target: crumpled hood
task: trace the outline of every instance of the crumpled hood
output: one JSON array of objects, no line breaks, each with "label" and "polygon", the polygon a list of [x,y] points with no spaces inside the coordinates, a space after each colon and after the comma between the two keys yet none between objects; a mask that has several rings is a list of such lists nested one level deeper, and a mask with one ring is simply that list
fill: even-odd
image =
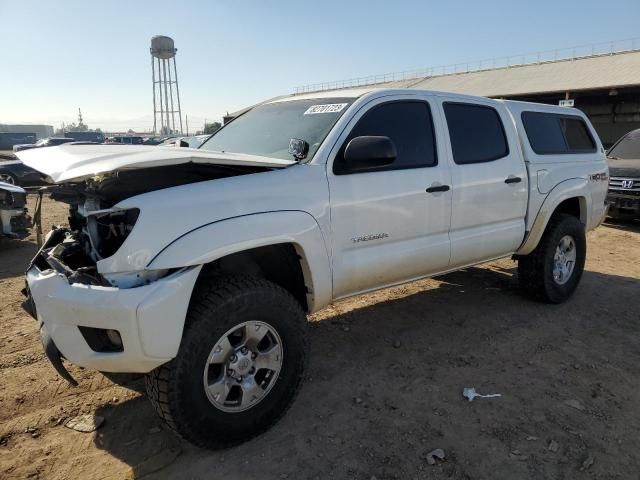
[{"label": "crumpled hood", "polygon": [[640,178],[640,159],[613,159],[609,158],[608,162],[610,174],[611,177],[617,177]]},{"label": "crumpled hood", "polygon": [[290,160],[284,160],[244,154],[213,152],[190,148],[128,145],[62,145],[60,146],[25,150],[14,153],[26,165],[48,176],[53,183],[60,183],[73,180],[79,180],[104,173],[127,169],[135,169],[192,163],[274,168],[284,168],[297,162]]}]

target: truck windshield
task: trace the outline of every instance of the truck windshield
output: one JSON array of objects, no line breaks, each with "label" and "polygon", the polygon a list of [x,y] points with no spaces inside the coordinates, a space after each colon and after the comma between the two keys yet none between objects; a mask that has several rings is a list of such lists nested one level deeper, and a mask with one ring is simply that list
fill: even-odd
[{"label": "truck windshield", "polygon": [[234,120],[209,138],[200,148],[204,150],[232,153],[242,153],[281,159],[292,160],[292,155],[288,152],[289,142],[292,138],[304,140],[309,144],[307,159],[311,159],[326,136],[353,100],[353,98],[322,98],[279,102],[257,106]]}]

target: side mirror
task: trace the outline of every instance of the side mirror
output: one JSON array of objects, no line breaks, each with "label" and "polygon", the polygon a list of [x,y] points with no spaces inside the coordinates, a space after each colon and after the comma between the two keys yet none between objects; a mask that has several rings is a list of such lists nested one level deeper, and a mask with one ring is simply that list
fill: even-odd
[{"label": "side mirror", "polygon": [[389,137],[383,136],[360,136],[352,139],[348,144],[344,152],[344,170],[347,172],[353,172],[373,170],[392,164],[397,159],[397,151],[394,143]]},{"label": "side mirror", "polygon": [[297,161],[303,160],[307,156],[309,148],[309,144],[304,140],[295,138],[291,138],[289,142],[288,153],[292,155]]},{"label": "side mirror", "polygon": [[181,139],[180,139],[179,143],[179,147],[187,147],[187,148],[189,147],[189,143],[188,142]]}]

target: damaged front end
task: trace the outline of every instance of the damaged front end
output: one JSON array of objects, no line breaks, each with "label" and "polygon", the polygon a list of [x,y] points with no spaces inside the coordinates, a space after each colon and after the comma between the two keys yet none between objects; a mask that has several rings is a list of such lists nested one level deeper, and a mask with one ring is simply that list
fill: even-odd
[{"label": "damaged front end", "polygon": [[86,211],[86,205],[70,205],[69,227],[58,226],[54,228],[46,235],[43,245],[28,267],[36,266],[41,271],[52,269],[65,276],[70,283],[78,283],[97,286],[113,286],[116,280],[110,281],[97,271],[97,262],[102,259],[113,255],[121,246],[135,225],[139,213],[137,209],[122,210],[116,209],[110,210]]},{"label": "damaged front end", "polygon": [[47,234],[41,249],[31,263],[41,270],[52,269],[66,276],[69,282],[100,286],[116,286],[120,288],[131,288],[154,281],[171,272],[164,270],[138,270],[126,272],[100,274],[97,263],[116,254],[134,228],[141,213],[138,208],[118,208],[117,202],[145,193],[182,185],[261,171],[261,167],[245,168],[215,165],[185,164],[114,172],[95,176],[80,182],[57,185],[46,187],[52,199],[69,204],[68,227],[57,226]]},{"label": "damaged front end", "polygon": [[172,269],[147,270],[146,265],[123,261],[117,269],[104,267],[119,253],[145,213],[132,197],[149,191],[162,190],[169,196],[174,194],[170,187],[247,172],[237,168],[196,165],[192,167],[184,165],[179,168],[163,167],[110,173],[75,182],[46,187],[51,199],[69,204],[68,225],[54,227],[45,237],[41,247],[28,267],[25,308],[39,321],[42,343],[47,356],[58,373],[71,383],[75,382],[62,362],[64,358],[79,366],[110,372],[146,372],[174,358],[180,343],[181,331],[193,288],[201,267],[197,266]]},{"label": "damaged front end", "polygon": [[[52,198],[59,197],[69,204],[69,227],[56,226],[47,234],[41,247],[27,268],[27,272],[34,270],[40,272],[52,271],[65,278],[69,285],[79,284],[83,285],[108,287],[115,283],[99,273],[97,267],[97,261],[114,254],[118,250],[133,228],[139,215],[139,209],[100,209],[103,200],[96,193],[94,182],[85,182],[81,185],[58,186],[49,188]],[[50,334],[45,321],[39,321],[40,336],[44,352],[57,373],[72,385],[77,385],[77,381],[73,378],[62,362],[63,357]],[[39,314],[28,283],[23,292],[27,298],[23,304],[26,311],[37,319]],[[117,331],[115,341],[97,339],[103,344],[96,351],[117,351],[123,347]],[[94,329],[79,327],[80,332],[89,345],[95,348],[96,343]],[[111,330],[105,330],[103,336],[114,335]]]},{"label": "damaged front end", "polygon": [[[88,149],[70,149],[58,151],[61,158],[59,170],[43,171],[54,181],[62,182],[45,188],[41,193],[70,206],[67,224],[56,226],[46,234],[41,247],[29,265],[26,273],[25,308],[38,320],[44,349],[54,367],[64,378],[74,383],[62,362],[62,357],[79,366],[106,372],[126,372],[145,373],[171,360],[177,353],[192,292],[201,269],[200,265],[168,269],[149,269],[147,258],[128,254],[127,241],[136,242],[154,233],[139,230],[150,217],[154,219],[162,205],[149,206],[149,192],[155,202],[171,204],[173,195],[184,203],[185,190],[182,186],[265,171],[278,167],[262,162],[227,164],[202,163],[161,164],[164,151],[140,150],[149,157],[153,154],[155,160],[146,167],[141,162],[115,170],[72,177],[69,173],[71,158],[77,171],[87,171],[90,167],[83,155],[90,155]],[[114,150],[96,148],[91,155],[104,156]],[[45,166],[44,160],[35,157],[32,164]],[[162,227],[153,221],[151,230]],[[127,158],[119,160],[122,167]]]}]

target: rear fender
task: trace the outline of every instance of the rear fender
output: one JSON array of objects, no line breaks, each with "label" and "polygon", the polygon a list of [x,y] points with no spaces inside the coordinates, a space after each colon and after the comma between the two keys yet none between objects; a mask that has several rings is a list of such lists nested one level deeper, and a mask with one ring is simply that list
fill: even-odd
[{"label": "rear fender", "polygon": [[535,249],[543,235],[549,221],[557,207],[564,201],[571,198],[578,198],[580,205],[580,220],[586,227],[588,220],[587,213],[591,211],[591,198],[588,180],[581,178],[574,178],[559,183],[551,190],[545,199],[540,208],[531,229],[520,248],[517,250],[516,255],[526,255],[530,253]]}]

